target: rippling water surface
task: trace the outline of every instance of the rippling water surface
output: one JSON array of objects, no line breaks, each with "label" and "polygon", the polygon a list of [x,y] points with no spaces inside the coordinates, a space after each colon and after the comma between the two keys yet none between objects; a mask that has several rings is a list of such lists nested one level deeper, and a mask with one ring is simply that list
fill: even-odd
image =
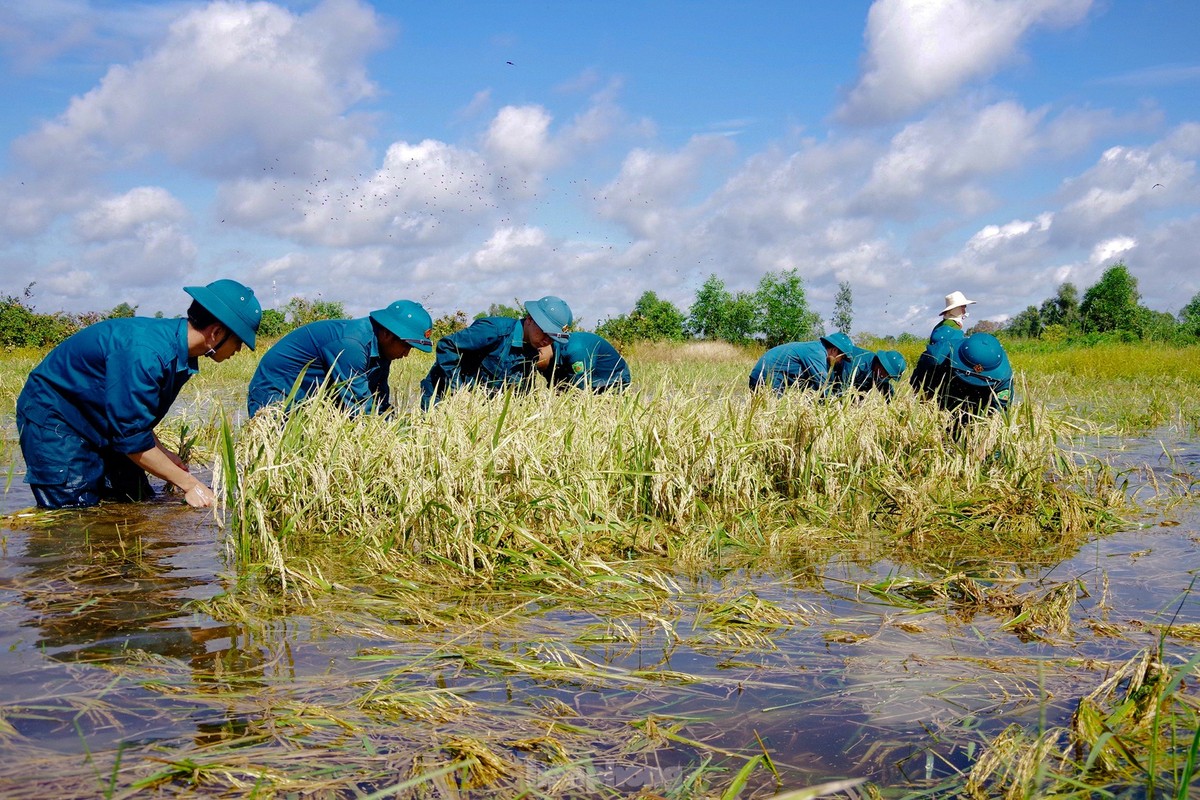
[{"label": "rippling water surface", "polygon": [[[743,572],[680,579],[671,622],[658,631],[645,624],[633,642],[593,634],[610,623],[591,611],[548,600],[520,623],[510,647],[561,646],[621,674],[671,670],[703,679],[599,685],[524,679],[463,664],[428,663],[429,685],[452,686],[477,702],[525,709],[554,699],[583,720],[654,715],[683,721],[682,734],[705,747],[678,750],[679,765],[659,762],[659,769],[681,768],[699,752],[744,751],[759,740],[769,750],[786,782],[854,775],[893,785],[936,776],[967,764],[972,754],[956,737],[930,732],[997,731],[1010,723],[1065,724],[1077,700],[1104,679],[1097,662],[1119,662],[1159,641],[1168,622],[1200,624],[1200,604],[1191,589],[1200,561],[1200,503],[1188,497],[1149,513],[1142,528],[1096,539],[1059,564],[1026,564],[1013,552],[1014,592],[1076,582],[1080,589],[1067,635],[1024,637],[996,616],[908,606],[863,590],[866,585],[907,573],[888,563],[866,565],[835,561],[792,576]],[[256,691],[289,703],[337,699],[337,692],[384,674],[409,652],[422,660],[439,646],[438,632],[415,630],[394,641],[327,617],[304,614],[246,624],[217,621],[190,604],[224,593],[232,579],[213,514],[191,510],[170,494],[152,503],[46,515],[19,515],[32,501],[25,487],[15,481],[1,501],[9,526],[0,533],[0,672],[0,793],[37,795],[39,785],[59,778],[62,764],[149,742],[206,744],[263,724],[262,713],[236,700]],[[1106,456],[1130,473],[1136,491],[1149,498],[1152,485],[1198,472],[1200,449],[1187,442],[1147,439],[1100,444]],[[752,594],[791,616],[776,625],[748,626],[741,642],[729,642],[729,628],[708,627],[713,599],[743,598]],[[1185,656],[1195,644],[1166,637],[1167,654]],[[382,648],[393,658],[376,661],[361,656]]]}]

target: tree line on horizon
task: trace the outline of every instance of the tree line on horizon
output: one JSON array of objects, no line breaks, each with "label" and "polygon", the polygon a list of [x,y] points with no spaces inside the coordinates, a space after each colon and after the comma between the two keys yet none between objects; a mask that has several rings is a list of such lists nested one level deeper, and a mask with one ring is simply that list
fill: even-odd
[{"label": "tree line on horizon", "polygon": [[[643,292],[630,311],[598,323],[595,332],[618,344],[648,341],[682,342],[692,340],[722,341],[737,345],[759,344],[768,347],[792,341],[813,340],[825,334],[826,326],[820,315],[811,309],[797,269],[766,273],[753,291],[732,292],[718,275],[710,274],[686,311],[651,291]],[[1200,341],[1200,291],[1175,315],[1142,306],[1136,279],[1122,261],[1110,266],[1096,283],[1081,294],[1075,285],[1067,281],[1039,306],[1031,305],[1004,324],[984,319],[968,332],[988,331],[1004,338],[1088,344],[1106,341],[1136,342],[1141,341],[1186,345]],[[31,305],[34,283],[28,284],[20,295],[0,295],[0,348],[51,347],[78,330],[100,320],[135,316],[138,307],[123,302],[106,312],[39,314]],[[343,302],[292,297],[282,310],[264,309],[259,334],[266,338],[276,338],[317,319],[348,319]],[[834,330],[850,335],[853,322],[853,293],[849,282],[841,282],[828,325]],[[473,319],[458,309],[434,320],[433,339],[467,327]],[[524,313],[518,299],[511,305],[495,303],[472,317],[497,316],[520,318]],[[923,337],[904,332],[898,336],[865,335],[881,341],[920,341]]]}]

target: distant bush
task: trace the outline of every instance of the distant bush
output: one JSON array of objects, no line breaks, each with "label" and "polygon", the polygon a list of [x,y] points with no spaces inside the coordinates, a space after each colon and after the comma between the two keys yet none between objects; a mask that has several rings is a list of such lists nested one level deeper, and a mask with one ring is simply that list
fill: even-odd
[{"label": "distant bush", "polygon": [[64,313],[40,314],[32,309],[29,303],[34,283],[30,283],[23,291],[22,296],[10,295],[0,295],[0,347],[11,349],[23,347],[45,347],[57,344],[78,330],[80,326],[78,320]]},{"label": "distant bush", "polygon": [[258,334],[264,337],[271,338],[282,336],[290,330],[290,326],[287,321],[285,314],[275,309],[265,309],[262,313]]}]

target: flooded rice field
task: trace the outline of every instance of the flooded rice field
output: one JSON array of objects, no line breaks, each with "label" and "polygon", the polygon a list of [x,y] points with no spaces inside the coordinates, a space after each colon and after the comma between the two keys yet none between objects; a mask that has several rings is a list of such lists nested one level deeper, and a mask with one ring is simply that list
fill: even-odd
[{"label": "flooded rice field", "polygon": [[[1016,552],[1007,563],[932,564],[926,569],[838,559],[761,572],[739,567],[720,574],[664,575],[657,586],[615,583],[608,607],[540,590],[445,595],[428,607],[414,607],[402,576],[389,576],[395,595],[376,587],[345,587],[339,598],[314,606],[262,605],[258,616],[224,599],[238,587],[214,514],[190,510],[172,495],[144,505],[110,505],[84,512],[26,513],[32,499],[17,477],[3,497],[0,586],[0,793],[4,797],[118,797],[144,793],[251,796],[268,783],[276,795],[385,796],[414,792],[440,797],[490,794],[455,777],[454,769],[470,760],[477,781],[490,771],[529,796],[627,795],[671,786],[674,795],[761,796],[832,781],[866,779],[890,796],[928,791],[971,766],[981,744],[1014,722],[1032,731],[1068,724],[1080,700],[1138,652],[1162,644],[1165,661],[1186,661],[1196,648],[1200,603],[1192,589],[1200,566],[1200,507],[1191,493],[1200,465],[1200,446],[1150,438],[1097,442],[1097,449],[1124,471],[1147,511],[1141,527],[1093,540],[1055,563],[1028,563]],[[1176,487],[1172,501],[1161,500],[1167,482]]]}]

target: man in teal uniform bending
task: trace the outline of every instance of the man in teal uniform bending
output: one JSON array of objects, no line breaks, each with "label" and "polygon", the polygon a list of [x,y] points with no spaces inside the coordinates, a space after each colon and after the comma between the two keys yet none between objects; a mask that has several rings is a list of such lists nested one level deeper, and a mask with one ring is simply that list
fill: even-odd
[{"label": "man in teal uniform bending", "polygon": [[184,287],[194,300],[185,319],[120,318],[99,322],[82,329],[57,345],[30,374],[17,400],[16,421],[29,484],[39,507],[50,508],[93,506],[103,499],[140,500],[154,496],[146,472],[177,486],[190,506],[209,507],[215,499],[211,488],[189,473],[178,455],[162,447],[154,432],[187,380],[198,371],[198,357],[204,355],[219,363],[233,355],[245,344],[253,350],[262,307],[249,288],[233,280],[219,280],[204,286]]},{"label": "man in teal uniform bending", "polygon": [[325,385],[350,413],[386,411],[391,406],[388,383],[392,361],[406,357],[413,347],[430,353],[432,320],[426,309],[415,301],[399,300],[362,318],[349,320],[321,320],[304,325],[288,333],[263,356],[248,387],[247,410],[252,417],[265,405],[289,401],[297,404]]},{"label": "man in teal uniform bending", "polygon": [[954,430],[959,433],[971,417],[1008,409],[1013,401],[1013,371],[1003,345],[991,334],[979,332],[956,341],[942,341],[929,345],[920,358],[911,378],[912,385],[925,399],[937,402],[941,408],[955,413]]},{"label": "man in teal uniform bending", "polygon": [[579,331],[573,332],[565,343],[554,343],[543,361],[539,361],[538,367],[551,385],[560,388],[574,387],[600,393],[613,389],[620,389],[631,384],[631,372],[627,362],[609,341],[595,333]]},{"label": "man in teal uniform bending", "polygon": [[768,384],[776,394],[782,394],[787,389],[793,387],[817,391],[828,394],[838,390],[838,366],[857,349],[846,334],[837,332],[813,341],[787,343],[770,349],[757,361],[751,372],[749,382],[751,391]]},{"label": "man in teal uniform bending", "polygon": [[438,402],[444,394],[465,387],[477,386],[497,393],[508,387],[527,389],[539,359],[539,351],[555,342],[566,343],[573,314],[565,301],[553,295],[525,302],[526,316],[520,320],[504,317],[485,317],[477,320],[469,327],[440,339],[436,347],[435,362],[422,383],[422,408],[427,409]]},{"label": "man in teal uniform bending", "polygon": [[856,352],[843,362],[841,381],[843,389],[853,389],[863,393],[873,390],[879,391],[884,397],[890,400],[894,392],[894,383],[905,371],[907,364],[902,354],[893,350],[883,350],[876,352],[866,349],[856,348]]}]

